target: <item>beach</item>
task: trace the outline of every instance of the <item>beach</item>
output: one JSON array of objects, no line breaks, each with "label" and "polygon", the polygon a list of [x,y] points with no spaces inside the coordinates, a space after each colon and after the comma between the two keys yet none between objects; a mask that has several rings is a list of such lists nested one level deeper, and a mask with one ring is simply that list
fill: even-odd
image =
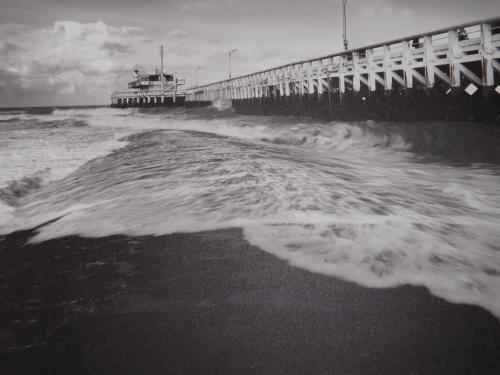
[{"label": "beach", "polygon": [[161,236],[86,238],[75,236],[60,238],[36,244],[24,244],[34,234],[30,231],[15,232],[0,239],[1,308],[2,324],[0,374],[387,374],[496,374],[500,369],[500,323],[492,314],[476,306],[449,303],[431,295],[425,288],[408,286],[386,289],[366,288],[331,277],[311,273],[295,267],[248,244],[238,229]]},{"label": "beach", "polygon": [[498,228],[500,221],[500,129],[492,124],[450,123],[331,122],[298,117],[240,116],[229,108],[165,109],[117,109],[102,107],[4,109],[0,114],[0,375],[74,374],[426,374],[500,374],[500,239]]}]

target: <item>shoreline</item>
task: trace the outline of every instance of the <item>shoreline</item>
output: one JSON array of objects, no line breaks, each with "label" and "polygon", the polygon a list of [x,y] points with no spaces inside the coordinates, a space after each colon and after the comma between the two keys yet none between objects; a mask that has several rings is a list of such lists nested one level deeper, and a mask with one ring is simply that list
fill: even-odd
[{"label": "shoreline", "polygon": [[450,303],[432,295],[423,287],[406,286],[387,289],[366,288],[328,276],[313,273],[291,266],[286,262],[247,243],[239,228],[217,231],[142,237],[113,236],[102,238],[65,237],[31,245],[24,244],[34,231],[16,232],[0,238],[0,290],[2,325],[0,332],[0,373],[5,374],[194,374],[198,373],[217,374],[432,374],[455,373],[493,374],[500,373],[500,322],[490,313],[477,306]]}]

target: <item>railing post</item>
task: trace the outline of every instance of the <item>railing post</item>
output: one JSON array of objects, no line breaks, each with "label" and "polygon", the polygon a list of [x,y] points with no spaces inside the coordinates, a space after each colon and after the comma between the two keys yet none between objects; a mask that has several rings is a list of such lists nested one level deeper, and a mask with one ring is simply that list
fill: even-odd
[{"label": "railing post", "polygon": [[461,56],[460,46],[459,45],[458,34],[457,30],[451,30],[448,32],[449,44],[448,56],[450,72],[451,87],[460,87],[460,64],[458,60]]},{"label": "railing post", "polygon": [[352,54],[353,68],[353,88],[355,93],[356,93],[360,92],[361,84],[360,78],[359,53],[357,52],[353,52]]},{"label": "railing post", "polygon": [[310,62],[308,62],[306,66],[307,81],[308,93],[310,94],[314,93],[314,86],[312,68],[312,63]]},{"label": "railing post", "polygon": [[426,88],[433,88],[435,83],[434,64],[435,58],[432,43],[432,36],[424,36],[424,60],[426,72]]},{"label": "railing post", "polygon": [[339,56],[339,85],[340,97],[342,98],[346,91],[345,84],[345,74],[346,70],[345,63],[346,57],[344,54],[343,56]]},{"label": "railing post", "polygon": [[484,23],[481,26],[481,48],[480,52],[482,59],[482,76],[483,86],[494,86],[494,72],[492,55],[493,55],[491,25]]},{"label": "railing post", "polygon": [[[285,86],[285,94],[286,96],[290,96],[290,85],[292,81],[292,76],[291,67],[288,67],[286,70],[288,74],[285,74],[284,80]],[[288,77],[289,79],[289,80],[287,79]]]},{"label": "railing post", "polygon": [[390,53],[390,48],[388,45],[384,45],[383,49],[384,51],[384,69],[385,75],[384,73],[385,89],[388,91],[392,90],[392,61]]},{"label": "railing post", "polygon": [[319,71],[318,70],[316,77],[317,75],[318,94],[319,97],[322,97],[324,88],[323,89],[324,80],[322,76],[323,76],[324,65],[322,59],[320,62],[320,66],[318,67]]},{"label": "railing post", "polygon": [[376,90],[376,76],[374,63],[373,58],[373,49],[368,49],[366,50],[367,62],[367,66],[369,83],[369,87],[371,92],[377,91]]},{"label": "railing post", "polygon": [[286,95],[285,92],[285,69],[283,68],[280,69],[279,80],[279,84],[280,96],[282,97]]},{"label": "railing post", "polygon": [[403,67],[405,74],[405,84],[406,88],[413,88],[413,71],[412,64],[413,60],[411,54],[410,46],[410,42],[406,41],[402,41],[403,53],[403,60],[402,58]]}]

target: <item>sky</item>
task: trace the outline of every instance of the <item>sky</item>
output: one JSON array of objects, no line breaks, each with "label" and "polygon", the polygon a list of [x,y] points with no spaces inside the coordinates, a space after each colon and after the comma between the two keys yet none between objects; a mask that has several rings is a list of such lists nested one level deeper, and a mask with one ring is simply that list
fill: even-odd
[{"label": "sky", "polygon": [[[199,84],[208,83],[228,78],[228,51],[237,48],[233,55],[232,74],[236,76],[298,60],[333,53],[342,49],[342,25],[341,0],[114,0],[0,0],[0,107],[21,106],[109,104],[111,93],[116,89],[125,88],[135,67],[144,72],[153,71],[160,65],[159,46],[164,44],[167,72],[177,72],[177,77],[186,79],[187,86],[195,84],[195,69],[201,67],[198,74]],[[348,36],[350,47],[356,47],[470,21],[500,16],[500,0],[348,0]]]}]

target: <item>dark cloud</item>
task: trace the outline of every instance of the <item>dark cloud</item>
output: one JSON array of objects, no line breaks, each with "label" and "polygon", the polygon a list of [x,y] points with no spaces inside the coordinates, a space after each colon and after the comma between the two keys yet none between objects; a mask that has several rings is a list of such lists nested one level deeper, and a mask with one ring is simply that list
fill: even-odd
[{"label": "dark cloud", "polygon": [[[3,93],[0,97],[0,103],[14,97],[22,100],[37,97],[49,98],[58,95],[82,95],[97,88],[108,89],[115,79],[131,68],[131,64],[124,61],[133,51],[130,44],[137,44],[142,37],[136,28],[126,27],[113,27],[101,22],[83,24],[70,21],[58,21],[50,27],[41,29],[21,29],[16,25],[2,26],[12,40],[0,42],[0,52],[2,56],[0,63],[0,84]],[[11,33],[11,29],[23,31],[16,34]]]},{"label": "dark cloud", "polygon": [[112,54],[127,54],[132,52],[132,48],[128,45],[122,44],[124,43],[114,42],[103,42],[105,43],[101,44],[100,49],[108,51]]},{"label": "dark cloud", "polygon": [[0,69],[0,86],[2,86],[2,91],[7,94],[22,97],[28,97],[45,94],[50,95],[58,92],[64,89],[64,82],[51,82],[49,76],[35,76],[25,77],[21,75],[10,72],[4,69]]},{"label": "dark cloud", "polygon": [[2,53],[8,54],[12,53],[17,52],[20,48],[17,44],[9,42],[4,42],[6,43],[0,43],[0,49]]}]

